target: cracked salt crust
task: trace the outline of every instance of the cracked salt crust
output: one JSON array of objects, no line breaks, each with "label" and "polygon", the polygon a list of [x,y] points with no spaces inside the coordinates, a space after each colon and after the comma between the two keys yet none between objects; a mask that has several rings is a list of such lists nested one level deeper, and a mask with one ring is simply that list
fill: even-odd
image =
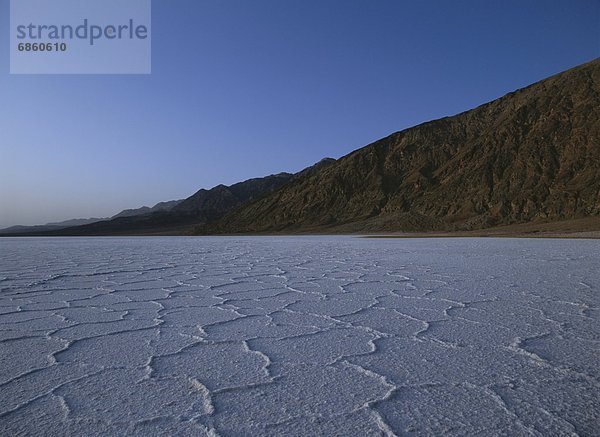
[{"label": "cracked salt crust", "polygon": [[600,429],[600,260],[600,241],[483,239],[371,240],[347,237],[286,237],[278,238],[9,239],[0,240],[0,434],[219,435],[370,435],[437,434],[592,435]]}]

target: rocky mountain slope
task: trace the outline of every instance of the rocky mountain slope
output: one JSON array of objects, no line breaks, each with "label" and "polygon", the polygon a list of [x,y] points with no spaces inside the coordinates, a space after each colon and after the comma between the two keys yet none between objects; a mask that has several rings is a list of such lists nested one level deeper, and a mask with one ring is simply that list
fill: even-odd
[{"label": "rocky mountain slope", "polygon": [[433,121],[396,133],[358,150],[319,170],[299,177],[271,194],[232,211],[219,220],[197,228],[199,234],[254,232],[329,232],[468,230],[529,222],[549,222],[600,216],[600,60],[597,59],[455,116]]}]

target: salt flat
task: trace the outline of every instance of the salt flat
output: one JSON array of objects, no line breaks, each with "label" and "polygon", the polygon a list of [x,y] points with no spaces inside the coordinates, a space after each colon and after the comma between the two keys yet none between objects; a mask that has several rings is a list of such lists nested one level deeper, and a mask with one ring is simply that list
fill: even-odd
[{"label": "salt flat", "polygon": [[126,238],[2,239],[0,243],[0,435],[344,435],[580,435],[599,435],[600,419],[600,241],[504,239],[408,239],[378,240],[344,237],[228,238]]}]

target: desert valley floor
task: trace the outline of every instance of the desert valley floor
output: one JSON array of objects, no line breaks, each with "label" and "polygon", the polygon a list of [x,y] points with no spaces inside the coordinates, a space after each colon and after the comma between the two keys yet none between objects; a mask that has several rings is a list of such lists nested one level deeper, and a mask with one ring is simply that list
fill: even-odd
[{"label": "desert valley floor", "polygon": [[600,421],[600,240],[490,239],[367,239],[352,237],[224,237],[220,238],[20,238],[0,240],[0,435],[346,435],[598,435]]}]

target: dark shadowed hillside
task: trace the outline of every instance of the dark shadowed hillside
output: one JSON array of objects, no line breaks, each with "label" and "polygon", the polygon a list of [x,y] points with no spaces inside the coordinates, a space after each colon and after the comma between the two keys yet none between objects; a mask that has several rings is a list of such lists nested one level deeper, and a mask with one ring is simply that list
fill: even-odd
[{"label": "dark shadowed hillside", "polygon": [[170,211],[184,200],[174,200],[170,201],[161,202],[151,207],[144,206],[139,208],[133,209],[128,209],[124,210],[110,218],[113,219],[124,217],[140,216],[157,212]]},{"label": "dark shadowed hillside", "polygon": [[242,204],[260,197],[277,189],[290,180],[294,175],[287,173],[280,173],[280,174],[259,178],[252,179],[229,186],[219,185],[209,190],[201,189],[197,192],[173,208],[173,212],[188,214],[201,214],[205,220],[221,216],[225,212]]},{"label": "dark shadowed hillside", "polygon": [[[155,234],[174,234],[187,233],[196,225],[220,218],[225,213],[247,202],[261,197],[279,188],[293,178],[293,174],[282,173],[275,175],[252,179],[229,186],[220,185],[208,190],[203,189],[183,201],[177,201],[173,204],[168,202],[155,206],[151,212],[138,208],[139,215],[124,214],[107,221],[103,221],[84,226],[73,227],[49,233],[55,235],[132,235]],[[169,208],[157,208],[165,205]]]},{"label": "dark shadowed hillside", "polygon": [[112,218],[80,226],[56,228],[17,228],[9,235],[123,235],[174,234],[189,233],[194,227],[222,217],[226,213],[240,206],[269,194],[291,181],[329,165],[336,160],[327,159],[296,174],[282,173],[261,178],[255,178],[229,186],[220,185],[208,190],[202,189],[185,200],[159,203],[152,208],[145,207],[123,211]]},{"label": "dark shadowed hillside", "polygon": [[365,231],[470,230],[535,221],[548,222],[600,215],[600,60],[595,60],[510,94],[470,111],[424,124],[396,133],[345,156],[332,165],[298,178],[272,194],[231,212],[212,224],[197,228],[197,233],[328,231],[360,232]]}]

